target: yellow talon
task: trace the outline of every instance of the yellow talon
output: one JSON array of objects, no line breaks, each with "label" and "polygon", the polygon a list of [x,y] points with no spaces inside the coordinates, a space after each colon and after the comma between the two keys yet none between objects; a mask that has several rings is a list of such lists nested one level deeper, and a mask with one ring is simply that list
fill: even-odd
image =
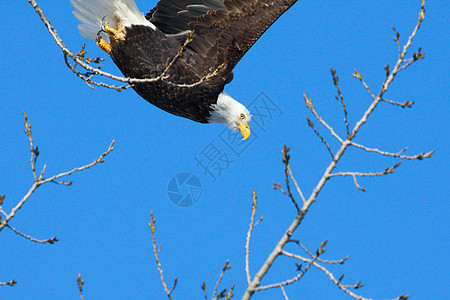
[{"label": "yellow talon", "polygon": [[96,43],[99,47],[100,49],[104,51],[108,54],[112,53],[111,52],[112,46],[105,41],[100,34]]},{"label": "yellow talon", "polygon": [[[117,30],[113,29],[114,28],[109,27],[109,22],[107,21],[105,21],[104,25],[104,29],[106,33],[110,36],[115,36],[117,34]],[[119,30],[119,27],[118,28]]]},{"label": "yellow talon", "polygon": [[117,24],[117,30],[110,27],[109,26],[109,22],[105,20],[104,25],[104,32],[108,34],[110,41],[109,45],[105,40],[104,40],[100,34],[99,34],[97,42],[97,44],[101,50],[105,51],[107,54],[111,54],[112,48],[114,44],[117,40],[125,40],[125,33],[126,32],[122,31],[119,21]]}]

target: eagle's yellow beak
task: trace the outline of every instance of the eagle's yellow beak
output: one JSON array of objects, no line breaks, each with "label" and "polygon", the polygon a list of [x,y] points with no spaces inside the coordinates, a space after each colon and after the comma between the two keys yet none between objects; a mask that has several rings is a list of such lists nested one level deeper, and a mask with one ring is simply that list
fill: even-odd
[{"label": "eagle's yellow beak", "polygon": [[239,130],[243,137],[242,141],[248,139],[251,133],[248,123],[247,125],[244,125],[240,120],[238,125],[239,129]]}]

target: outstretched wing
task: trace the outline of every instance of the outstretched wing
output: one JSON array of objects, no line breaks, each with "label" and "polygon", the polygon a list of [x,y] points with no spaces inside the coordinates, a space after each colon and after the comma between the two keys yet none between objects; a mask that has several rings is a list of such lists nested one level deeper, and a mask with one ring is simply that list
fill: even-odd
[{"label": "outstretched wing", "polygon": [[[184,50],[182,54],[166,72],[167,80],[150,83],[137,83],[133,87],[144,99],[168,112],[200,122],[207,122],[210,115],[211,105],[217,102],[218,95],[223,91],[224,85],[231,80],[233,68],[243,56],[276,19],[294,4],[298,0],[160,0],[155,9],[146,16],[159,30],[143,25],[133,25],[127,28],[125,39],[116,41],[112,49],[112,58],[125,75],[132,78],[153,78],[161,74],[186,40],[188,31],[192,33],[191,41]],[[191,87],[173,86],[165,81],[180,84],[202,83]],[[208,81],[201,81],[209,74],[216,72]]]},{"label": "outstretched wing", "polygon": [[192,41],[188,46],[187,61],[197,70],[201,70],[206,74],[218,69],[222,78],[230,80],[233,68],[266,30],[287,10],[298,0],[160,0],[157,5],[146,17],[162,31],[167,34],[178,34],[190,29],[194,31]]},{"label": "outstretched wing", "polygon": [[166,34],[176,34],[190,29],[188,25],[191,22],[196,21],[197,17],[210,11],[221,9],[226,9],[223,0],[160,0],[157,4],[146,16],[146,18]]}]

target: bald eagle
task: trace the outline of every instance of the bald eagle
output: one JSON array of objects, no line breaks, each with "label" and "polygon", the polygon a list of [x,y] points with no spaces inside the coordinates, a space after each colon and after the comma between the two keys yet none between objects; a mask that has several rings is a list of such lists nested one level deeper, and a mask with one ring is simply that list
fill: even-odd
[{"label": "bald eagle", "polygon": [[224,91],[224,86],[233,79],[233,68],[264,32],[287,10],[298,0],[160,0],[155,7],[146,15],[141,13],[133,0],[70,0],[75,10],[73,14],[81,23],[78,28],[81,35],[96,42],[101,49],[110,55],[117,66],[126,77],[143,79],[156,77],[165,72],[164,80],[134,84],[133,88],[139,95],[152,104],[172,114],[203,123],[223,123],[233,130],[240,132],[245,140],[250,136],[249,124],[251,116],[247,108]]}]

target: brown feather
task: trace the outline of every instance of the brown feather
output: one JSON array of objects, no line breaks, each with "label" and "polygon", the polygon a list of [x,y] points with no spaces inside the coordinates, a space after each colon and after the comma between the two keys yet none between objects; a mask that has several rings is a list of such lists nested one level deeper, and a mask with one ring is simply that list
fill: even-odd
[{"label": "brown feather", "polygon": [[133,87],[139,95],[156,106],[170,113],[199,122],[206,123],[211,111],[210,106],[216,103],[218,95],[222,92],[225,84],[232,80],[232,69],[266,30],[288,9],[298,0],[161,0],[153,10],[145,17],[159,28],[155,30],[143,25],[136,25],[126,28],[125,40],[115,42],[111,55],[114,61],[125,76],[133,78],[155,78],[166,68],[166,63],[174,57],[185,40],[187,35],[179,34],[186,30],[193,30],[192,42],[188,44],[183,54],[168,71],[168,81],[180,84],[191,84],[198,81],[209,73],[218,70],[218,74],[209,80],[190,88],[177,87],[163,82],[137,84]]}]

